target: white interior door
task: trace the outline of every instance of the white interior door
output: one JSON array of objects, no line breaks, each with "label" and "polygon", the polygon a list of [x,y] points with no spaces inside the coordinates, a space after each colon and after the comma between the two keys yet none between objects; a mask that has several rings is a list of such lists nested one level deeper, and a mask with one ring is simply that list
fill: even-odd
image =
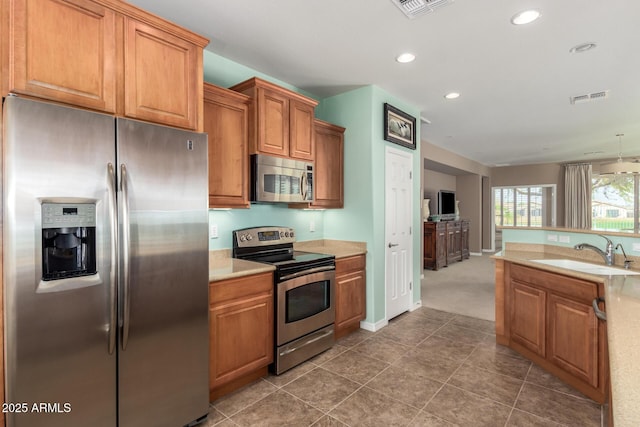
[{"label": "white interior door", "polygon": [[412,155],[387,146],[385,160],[385,249],[386,316],[388,320],[410,309],[412,300],[412,229],[411,231],[413,217],[412,210]]}]

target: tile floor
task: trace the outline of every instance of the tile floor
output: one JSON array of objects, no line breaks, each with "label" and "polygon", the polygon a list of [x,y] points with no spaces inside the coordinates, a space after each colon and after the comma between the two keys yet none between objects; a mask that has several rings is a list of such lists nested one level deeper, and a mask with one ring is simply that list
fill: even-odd
[{"label": "tile floor", "polygon": [[280,376],[268,376],[236,392],[212,403],[209,418],[204,426],[393,426],[601,426],[601,407],[509,349],[495,344],[494,322],[444,312],[424,307],[393,319],[388,326],[375,333],[361,330],[337,342],[333,348]]}]

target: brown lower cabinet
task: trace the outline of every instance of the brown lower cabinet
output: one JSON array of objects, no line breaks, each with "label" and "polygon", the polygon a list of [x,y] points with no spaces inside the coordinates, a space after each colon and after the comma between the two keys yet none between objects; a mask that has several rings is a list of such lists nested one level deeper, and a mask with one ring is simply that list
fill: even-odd
[{"label": "brown lower cabinet", "polygon": [[266,374],[268,365],[273,362],[274,318],[273,273],[269,272],[213,282],[209,283],[210,323],[210,400],[212,401],[241,387]]},{"label": "brown lower cabinet", "polygon": [[366,314],[366,259],[364,254],[351,257],[336,259],[336,304],[335,335],[336,339],[352,333],[360,328],[360,321],[364,319]]},{"label": "brown lower cabinet", "polygon": [[597,402],[602,403],[607,400],[608,389],[608,362],[606,324],[595,316],[592,302],[604,293],[603,284],[504,261],[504,266],[497,266],[496,283],[496,339],[499,344],[507,345],[525,356]]}]

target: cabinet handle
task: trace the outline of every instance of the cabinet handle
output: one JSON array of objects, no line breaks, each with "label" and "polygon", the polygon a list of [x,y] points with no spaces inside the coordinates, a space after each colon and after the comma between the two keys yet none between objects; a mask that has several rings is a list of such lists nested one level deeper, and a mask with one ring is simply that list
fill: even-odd
[{"label": "cabinet handle", "polygon": [[605,321],[607,320],[606,313],[600,310],[598,306],[600,302],[604,303],[606,298],[602,297],[598,297],[593,300],[592,304],[596,317],[601,320]]}]

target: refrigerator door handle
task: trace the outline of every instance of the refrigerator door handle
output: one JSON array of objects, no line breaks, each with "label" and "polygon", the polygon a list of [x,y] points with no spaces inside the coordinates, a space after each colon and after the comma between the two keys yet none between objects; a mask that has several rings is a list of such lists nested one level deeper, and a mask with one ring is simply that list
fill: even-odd
[{"label": "refrigerator door handle", "polygon": [[130,229],[129,202],[127,180],[128,180],[126,164],[121,164],[121,174],[120,179],[122,198],[122,243],[121,248],[123,261],[122,264],[122,290],[123,294],[122,303],[123,307],[122,314],[123,319],[122,324],[122,351],[126,350],[129,338],[130,316],[130,280],[129,276],[130,238]]},{"label": "refrigerator door handle", "polygon": [[113,354],[115,349],[117,328],[117,284],[116,280],[117,260],[117,232],[118,228],[116,204],[115,173],[113,163],[107,163],[108,195],[109,203],[108,208],[110,225],[111,231],[110,235],[111,245],[111,256],[109,282],[109,316],[108,353]]}]

